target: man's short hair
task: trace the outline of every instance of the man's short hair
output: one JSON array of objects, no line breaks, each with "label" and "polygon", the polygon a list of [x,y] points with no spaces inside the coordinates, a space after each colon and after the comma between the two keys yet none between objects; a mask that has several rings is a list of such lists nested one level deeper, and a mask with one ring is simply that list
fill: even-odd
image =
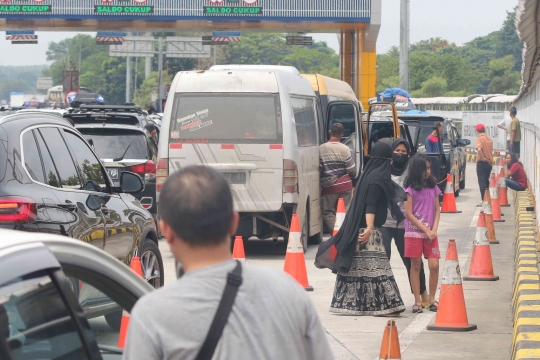
[{"label": "man's short hair", "polygon": [[338,136],[342,136],[344,133],[344,128],[342,124],[340,123],[334,123],[331,128],[331,135],[336,137]]},{"label": "man's short hair", "polygon": [[155,125],[151,123],[147,123],[144,127],[147,131],[151,133],[152,132],[156,130],[157,130],[157,129]]},{"label": "man's short hair", "polygon": [[517,109],[515,107],[511,107],[510,112],[511,113],[515,115],[517,115]]},{"label": "man's short hair", "polygon": [[233,201],[229,184],[220,172],[206,166],[188,166],[172,174],[163,185],[159,200],[159,212],[162,218],[183,241],[194,247],[207,247],[221,244],[227,239],[233,218]]}]

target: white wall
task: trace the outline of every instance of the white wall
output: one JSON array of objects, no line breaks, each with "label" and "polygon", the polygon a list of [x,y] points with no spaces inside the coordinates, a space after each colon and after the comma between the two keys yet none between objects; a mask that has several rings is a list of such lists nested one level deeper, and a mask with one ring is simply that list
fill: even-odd
[{"label": "white wall", "polygon": [[477,124],[481,123],[485,125],[487,134],[494,139],[494,149],[502,151],[506,148],[506,134],[504,130],[497,128],[497,127],[501,120],[508,116],[506,112],[471,112],[465,111],[463,114],[463,124],[462,137],[470,140],[472,145],[474,146],[477,136],[476,138],[475,128]]}]

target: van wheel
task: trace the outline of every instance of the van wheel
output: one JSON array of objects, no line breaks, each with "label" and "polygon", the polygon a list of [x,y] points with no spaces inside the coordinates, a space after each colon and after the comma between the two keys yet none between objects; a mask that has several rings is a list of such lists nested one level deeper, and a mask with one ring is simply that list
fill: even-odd
[{"label": "van wheel", "polygon": [[300,239],[302,243],[304,253],[306,253],[308,245],[309,237],[308,228],[309,230],[308,221],[309,223],[309,219],[308,215],[310,214],[306,214],[306,217],[304,222],[303,223],[301,231],[301,239]]},{"label": "van wheel", "polygon": [[460,177],[459,188],[461,189],[465,189],[465,170],[464,168],[462,176]]},{"label": "van wheel", "polygon": [[121,326],[122,314],[122,310],[121,310],[119,311],[118,311],[107,314],[104,316],[108,325],[114,330],[116,331],[120,331]]}]

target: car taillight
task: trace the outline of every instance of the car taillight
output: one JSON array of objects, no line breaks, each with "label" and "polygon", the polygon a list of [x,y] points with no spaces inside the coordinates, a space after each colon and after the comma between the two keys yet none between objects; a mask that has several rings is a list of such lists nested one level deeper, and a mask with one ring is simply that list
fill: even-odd
[{"label": "car taillight", "polygon": [[145,180],[147,180],[155,178],[156,168],[156,167],[155,163],[151,160],[150,160],[145,163],[131,166],[131,171],[138,174],[142,176],[144,176]]},{"label": "car taillight", "polygon": [[158,193],[160,191],[168,176],[169,171],[168,166],[168,158],[160,158],[162,159],[158,159],[156,175],[156,185]]},{"label": "car taillight", "polygon": [[29,198],[23,197],[0,197],[0,224],[25,224],[34,222],[37,216],[37,205],[35,201]]},{"label": "car taillight", "polygon": [[291,160],[285,159],[284,164],[283,170],[284,168],[283,179],[283,192],[295,192],[299,190],[297,190],[298,182],[298,173],[297,166],[295,162]]}]

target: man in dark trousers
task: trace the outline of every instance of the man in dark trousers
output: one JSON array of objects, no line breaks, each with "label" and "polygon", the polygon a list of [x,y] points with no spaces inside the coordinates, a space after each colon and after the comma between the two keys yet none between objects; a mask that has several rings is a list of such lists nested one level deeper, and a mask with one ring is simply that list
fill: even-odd
[{"label": "man in dark trousers", "polygon": [[[262,359],[329,360],[334,359],[323,327],[312,303],[305,290],[285,272],[249,264],[240,264],[231,257],[231,236],[235,234],[240,215],[233,209],[233,201],[229,184],[220,172],[205,166],[190,166],[182,169],[170,176],[163,186],[159,201],[160,223],[162,231],[174,257],[182,264],[185,272],[178,280],[144,296],[137,302],[131,313],[130,325],[123,359],[149,360],[192,360],[196,359],[204,343],[231,275],[236,279],[233,285],[238,289],[230,312],[226,312],[225,325],[222,331],[213,332],[218,339],[215,351],[209,351],[205,359],[223,360],[228,359]],[[207,351],[214,346],[205,346]]]},{"label": "man in dark trousers", "polygon": [[[492,170],[493,160],[493,140],[485,132],[485,126],[482,124],[476,124],[476,130],[477,138],[476,142],[477,156],[477,175],[482,201],[484,200],[485,189],[489,189],[490,175]],[[483,206],[481,202],[478,206],[478,207]]]}]

